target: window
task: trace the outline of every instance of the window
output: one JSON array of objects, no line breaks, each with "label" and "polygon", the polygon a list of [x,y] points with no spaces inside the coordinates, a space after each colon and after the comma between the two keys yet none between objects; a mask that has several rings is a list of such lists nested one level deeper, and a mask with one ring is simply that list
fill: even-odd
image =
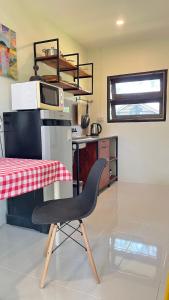
[{"label": "window", "polygon": [[142,121],[164,121],[166,118],[166,106],[167,84],[167,70],[160,70],[151,72],[137,73],[124,75],[112,76],[107,77],[107,116],[108,122],[119,122]]}]

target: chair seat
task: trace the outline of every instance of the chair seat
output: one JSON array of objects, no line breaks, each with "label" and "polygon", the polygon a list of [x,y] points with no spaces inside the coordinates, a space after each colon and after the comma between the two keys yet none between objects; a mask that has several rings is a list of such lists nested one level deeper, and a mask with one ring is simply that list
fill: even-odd
[{"label": "chair seat", "polygon": [[32,217],[32,222],[35,224],[52,224],[61,223],[74,220],[78,220],[88,215],[86,210],[86,206],[84,204],[84,199],[82,202],[80,195],[74,198],[68,198],[64,199],[52,200],[46,202],[41,206],[34,209]]}]

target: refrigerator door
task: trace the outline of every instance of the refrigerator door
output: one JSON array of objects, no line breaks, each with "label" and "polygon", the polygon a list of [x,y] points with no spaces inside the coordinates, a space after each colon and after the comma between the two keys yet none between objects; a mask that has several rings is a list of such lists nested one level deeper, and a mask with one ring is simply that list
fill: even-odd
[{"label": "refrigerator door", "polygon": [[[41,128],[42,150],[42,159],[53,160],[57,160],[63,163],[70,172],[72,173],[72,148],[71,127],[69,126],[42,126]],[[72,197],[73,194],[72,181],[68,181],[70,182],[56,182],[56,184],[44,188],[44,201],[60,198],[67,198]]]}]

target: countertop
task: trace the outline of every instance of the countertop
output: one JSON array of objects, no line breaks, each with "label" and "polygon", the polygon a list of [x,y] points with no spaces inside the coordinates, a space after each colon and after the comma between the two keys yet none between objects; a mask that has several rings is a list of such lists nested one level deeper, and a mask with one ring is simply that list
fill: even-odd
[{"label": "countertop", "polygon": [[117,138],[117,136],[88,136],[84,137],[72,138],[72,143],[75,144],[90,143],[105,139],[108,139]]}]

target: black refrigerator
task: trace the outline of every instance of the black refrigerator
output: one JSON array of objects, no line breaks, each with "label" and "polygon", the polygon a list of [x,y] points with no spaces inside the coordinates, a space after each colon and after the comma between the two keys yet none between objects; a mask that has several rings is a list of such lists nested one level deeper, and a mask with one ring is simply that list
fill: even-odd
[{"label": "black refrigerator", "polygon": [[[4,124],[5,157],[14,158],[43,159],[59,160],[64,163],[69,171],[72,172],[72,151],[71,128],[71,121],[69,114],[62,112],[38,110],[33,110],[27,111],[8,112],[3,114]],[[32,213],[35,207],[48,200],[54,199],[55,196],[54,191],[54,185],[50,185],[50,186],[15,197],[8,199],[7,204],[7,223],[13,225],[34,229],[47,234],[49,227],[45,225],[36,225],[32,223]],[[60,198],[72,197],[72,182],[61,184],[60,185]]]}]

